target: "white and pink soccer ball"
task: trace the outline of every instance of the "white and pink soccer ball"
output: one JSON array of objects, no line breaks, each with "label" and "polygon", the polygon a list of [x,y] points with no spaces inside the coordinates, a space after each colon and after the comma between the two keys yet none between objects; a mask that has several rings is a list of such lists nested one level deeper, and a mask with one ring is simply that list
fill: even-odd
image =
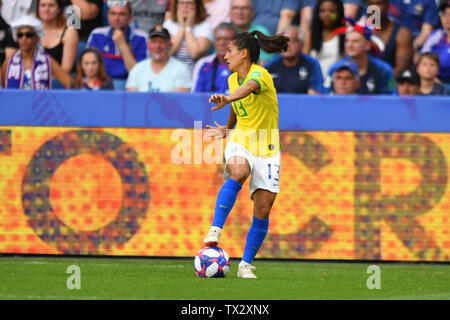
[{"label": "white and pink soccer ball", "polygon": [[194,260],[194,268],[196,273],[199,277],[206,278],[217,278],[224,277],[228,274],[230,267],[230,262],[228,254],[223,249],[216,247],[205,247],[199,251]]}]

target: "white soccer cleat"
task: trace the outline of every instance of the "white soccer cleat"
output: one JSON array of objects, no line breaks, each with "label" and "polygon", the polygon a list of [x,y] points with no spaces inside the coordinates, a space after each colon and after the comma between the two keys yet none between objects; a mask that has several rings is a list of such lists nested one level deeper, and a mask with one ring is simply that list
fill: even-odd
[{"label": "white soccer cleat", "polygon": [[256,267],[249,265],[245,265],[243,266],[239,265],[237,276],[239,278],[254,279],[258,278],[257,277],[253,272],[252,270],[256,270]]},{"label": "white soccer cleat", "polygon": [[221,235],[222,229],[218,227],[211,227],[211,228],[206,237],[204,240],[204,244],[208,247],[217,247]]}]

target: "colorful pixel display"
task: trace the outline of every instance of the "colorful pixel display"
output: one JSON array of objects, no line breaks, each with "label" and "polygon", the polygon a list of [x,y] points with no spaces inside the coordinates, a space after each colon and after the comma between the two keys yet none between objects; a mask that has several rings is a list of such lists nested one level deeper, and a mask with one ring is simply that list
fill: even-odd
[{"label": "colorful pixel display", "polygon": [[[202,241],[211,224],[217,192],[222,184],[223,165],[197,160],[199,131],[185,129],[186,135],[175,134],[173,129],[30,127],[0,127],[0,253],[158,256],[194,256],[203,245]],[[450,191],[448,185],[450,150],[450,133],[405,133],[319,132],[282,131],[282,162],[280,184],[281,192],[277,197],[270,219],[269,233],[257,257],[302,259],[450,261]],[[241,257],[252,215],[252,202],[249,197],[249,186],[246,182],[226,223],[220,245],[233,257]],[[181,153],[194,164],[181,163],[173,158]],[[200,149],[200,156],[209,146],[204,142]]]}]

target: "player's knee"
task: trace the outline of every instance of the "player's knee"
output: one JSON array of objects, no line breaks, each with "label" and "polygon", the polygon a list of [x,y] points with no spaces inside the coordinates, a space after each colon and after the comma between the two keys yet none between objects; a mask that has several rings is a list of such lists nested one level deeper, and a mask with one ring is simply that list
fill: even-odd
[{"label": "player's knee", "polygon": [[236,172],[232,174],[231,173],[230,178],[236,181],[242,185],[245,181],[247,177],[247,175],[243,172]]},{"label": "player's knee", "polygon": [[244,166],[234,166],[230,171],[230,178],[238,182],[242,185],[244,183],[247,178],[249,174],[249,170]]},{"label": "player's knee", "polygon": [[271,207],[267,205],[268,206],[262,205],[264,206],[258,206],[254,208],[254,215],[256,218],[264,220],[268,218],[271,210]]}]

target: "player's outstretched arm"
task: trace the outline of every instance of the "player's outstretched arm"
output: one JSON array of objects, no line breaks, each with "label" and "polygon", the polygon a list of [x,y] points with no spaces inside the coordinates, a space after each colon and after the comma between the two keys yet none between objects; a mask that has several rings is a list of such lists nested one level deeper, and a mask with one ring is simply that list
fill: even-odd
[{"label": "player's outstretched arm", "polygon": [[226,126],[222,126],[215,122],[214,121],[215,125],[216,126],[206,125],[207,128],[205,132],[205,137],[225,138],[231,129],[233,129],[236,123],[237,119],[236,120],[236,115],[232,108],[230,108],[230,113],[227,125]]},{"label": "player's outstretched arm", "polygon": [[241,86],[228,96],[221,94],[214,94],[210,97],[209,102],[213,102],[217,105],[210,110],[214,111],[222,108],[227,104],[235,101],[240,100],[246,97],[250,94],[254,92],[258,92],[260,90],[259,83],[253,80],[250,80]]}]

